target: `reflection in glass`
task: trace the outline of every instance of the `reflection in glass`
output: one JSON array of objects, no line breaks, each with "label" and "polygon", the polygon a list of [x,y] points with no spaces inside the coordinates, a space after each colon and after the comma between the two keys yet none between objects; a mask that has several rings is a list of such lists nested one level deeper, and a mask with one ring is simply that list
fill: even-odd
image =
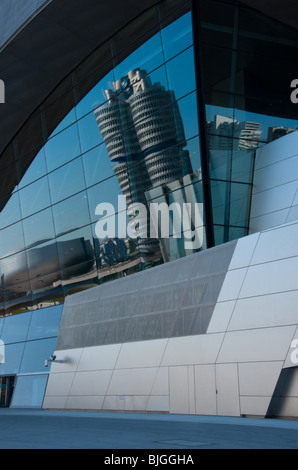
[{"label": "reflection in glass", "polygon": [[[1,214],[0,229],[1,287],[0,297],[1,311],[12,312],[24,308],[49,307],[62,302],[66,294],[152,266],[196,251],[205,247],[201,183],[196,91],[192,42],[191,13],[182,8],[183,16],[170,25],[163,9],[153,8],[137,19],[134,25],[138,47],[128,55],[128,43],[123,41],[123,31],[92,54],[53,92],[37,112],[32,123],[39,122],[36,145],[41,145],[45,136],[50,135],[43,148],[28,148],[18,139],[18,149],[26,152],[25,157],[17,161],[22,180]],[[98,237],[95,229],[99,218],[95,210],[100,203],[109,203],[115,208],[115,232],[113,236]],[[167,237],[157,231],[151,214],[161,219],[163,215],[157,204],[167,204],[168,210],[164,214],[169,222]],[[179,221],[172,220],[171,203],[183,210],[183,204],[197,206],[199,217],[191,210],[184,221],[181,209]],[[196,230],[200,231],[199,247],[187,248],[184,242],[196,237]],[[143,204],[147,212],[139,216],[132,204]],[[166,28],[160,31],[160,20],[165,21]],[[60,119],[59,125],[54,129],[55,116]],[[124,205],[119,206],[119,197],[124,198]],[[132,228],[136,229],[137,236],[132,237]],[[150,212],[151,202],[157,211]],[[106,216],[106,224],[112,221]]]},{"label": "reflection in glass", "polygon": [[[14,375],[18,373],[23,353],[24,349],[25,343],[23,342],[12,344],[8,344],[5,342],[6,345],[5,350],[5,362],[1,366],[1,375]],[[24,315],[16,315],[19,317]]]},{"label": "reflection in glass", "polygon": [[51,171],[73,159],[80,154],[80,148],[77,124],[73,124],[62,132],[49,139],[45,146],[46,160],[48,171]]},{"label": "reflection in glass", "polygon": [[75,229],[86,225],[90,224],[89,210],[87,202],[87,196],[85,191],[80,193],[53,206],[53,211],[56,236],[58,236]]},{"label": "reflection in glass", "polygon": [[41,372],[45,372],[45,360],[52,354],[55,349],[56,341],[56,337],[50,338],[26,342],[21,364],[20,369],[20,373]]},{"label": "reflection in glass", "polygon": [[[47,171],[45,157],[45,153],[44,148],[42,148],[35,157],[34,159],[25,173],[18,186],[19,190],[20,189],[28,184],[29,184],[45,175],[46,175]],[[20,160],[20,166],[21,164],[23,160]]]},{"label": "reflection in glass", "polygon": [[48,374],[43,374],[39,375],[30,375],[18,376],[17,383],[15,388],[11,405],[11,408],[24,408],[28,407],[33,408],[41,408],[43,401],[48,378]]},{"label": "reflection in glass", "polygon": [[29,216],[34,213],[39,211],[51,205],[50,192],[49,194],[48,180],[47,176],[42,178],[20,190],[20,200],[22,215],[24,218]]},{"label": "reflection in glass", "polygon": [[158,33],[153,36],[136,50],[129,55],[125,60],[115,67],[115,76],[118,77],[125,76],[132,70],[138,68],[142,68],[146,69],[149,73],[153,70],[160,66],[164,61],[161,40],[160,33]]},{"label": "reflection in glass", "polygon": [[[111,85],[114,79],[114,74],[112,70],[101,80],[96,84],[76,106],[76,111],[78,119],[86,115],[91,112],[106,101],[106,96],[104,90]],[[85,75],[82,84],[78,84],[78,88],[84,85],[86,81]],[[92,76],[93,79],[93,73]]]},{"label": "reflection in glass", "polygon": [[53,223],[52,209],[48,208],[23,220],[23,227],[26,247],[29,248],[43,243],[54,238],[55,238],[54,224]]},{"label": "reflection in glass", "polygon": [[72,282],[80,282],[85,279],[88,274],[93,272],[95,263],[94,262],[94,252],[92,240],[92,232],[90,226],[88,226],[58,238],[57,243],[58,250],[61,269],[61,280],[72,280]]},{"label": "reflection in glass", "polygon": [[16,193],[13,193],[1,212],[0,215],[0,229],[1,229],[14,223],[21,219],[20,205],[19,200],[19,196],[18,192],[14,192]]},{"label": "reflection in glass", "polygon": [[26,253],[24,251],[5,258],[0,261],[1,271],[1,277],[2,285],[7,287],[11,285],[26,281],[29,279]]},{"label": "reflection in glass", "polygon": [[22,315],[18,315],[11,318],[9,322],[5,322],[4,325],[1,338],[5,344],[26,341],[29,325],[31,318],[31,312]]},{"label": "reflection in glass", "polygon": [[44,338],[49,337],[56,337],[58,333],[59,326],[62,312],[62,305],[57,306],[49,307],[32,312],[32,316],[29,330],[27,340],[31,340]]},{"label": "reflection in glass", "polygon": [[82,157],[86,182],[86,186],[88,187],[92,186],[105,179],[110,177],[114,174],[112,165],[108,157],[108,153],[106,147],[104,143],[101,144],[94,149],[82,155]]},{"label": "reflection in glass", "polygon": [[23,250],[25,246],[24,244],[24,240],[22,226],[23,223],[19,222],[6,228],[0,231],[0,258],[2,258]]},{"label": "reflection in glass", "polygon": [[166,60],[168,60],[176,55],[188,47],[192,44],[192,22],[191,13],[189,12],[168,26],[162,29],[162,37],[165,55]]},{"label": "reflection in glass", "polygon": [[82,164],[81,157],[79,157],[67,164],[49,174],[49,183],[51,194],[51,199],[53,204],[54,204],[78,192],[82,191],[85,187],[83,168]]},{"label": "reflection in glass", "polygon": [[[142,204],[145,208],[149,209],[148,203],[153,195],[149,193],[168,184],[186,185],[184,180],[191,176],[193,171],[188,150],[183,149],[186,145],[184,126],[174,91],[168,91],[158,82],[153,84],[146,71],[138,68],[129,71],[127,75],[117,80],[113,85],[114,90],[106,90],[108,103],[94,111],[96,120],[104,140],[120,186],[129,210],[133,204]],[[139,238],[138,242],[141,255],[144,263],[154,264],[169,260],[169,254],[161,246],[159,241],[160,235],[151,238],[150,225],[150,209],[139,216],[138,225]],[[133,224],[134,214],[128,213]]]},{"label": "reflection in glass", "polygon": [[91,149],[97,146],[102,142],[102,138],[97,126],[95,121],[94,123],[94,117],[92,113],[85,116],[78,121],[78,125],[80,141],[81,149],[82,153],[86,152]]},{"label": "reflection in glass", "polygon": [[[121,34],[103,46],[107,60],[103,64],[100,49],[85,61],[89,66],[85,72],[83,63],[49,98],[38,115],[50,137],[31,163],[28,151],[28,168],[19,186],[19,193],[14,194],[2,215],[0,235],[0,258],[6,257],[1,265],[2,282],[1,304],[7,307],[15,301],[18,308],[27,301],[28,308],[50,306],[61,302],[65,294],[197,251],[205,246],[200,167],[200,160],[191,22],[191,13],[186,14],[159,32],[157,9],[152,9],[136,22],[138,46],[129,56],[126,52],[127,45],[121,39]],[[115,209],[115,236],[98,238],[95,228],[99,218],[96,209],[99,203],[111,203]],[[163,214],[158,205],[169,207],[165,215],[169,223],[167,237],[153,226]],[[56,128],[52,129],[53,113],[60,102],[68,112]],[[198,247],[187,248],[184,242],[196,237],[196,229],[201,233]],[[183,204],[197,206],[199,218],[193,210],[183,219]],[[143,34],[147,16],[152,23],[152,37]],[[180,219],[176,221],[172,218],[171,203],[180,208]],[[132,204],[142,204],[148,212],[138,216]],[[157,219],[152,222],[151,203],[155,205]],[[22,222],[6,229],[4,224],[13,224],[23,216]],[[125,231],[136,227],[137,238]],[[119,206],[120,196],[125,197],[124,206]],[[71,109],[75,97],[81,100]],[[11,220],[12,207],[14,213],[19,215]],[[57,109],[58,115],[63,115],[63,109]],[[111,50],[114,54],[112,70]],[[96,83],[96,73],[101,80]],[[91,75],[90,63],[94,69]]]},{"label": "reflection in glass", "polygon": [[175,90],[176,100],[195,90],[196,88],[195,77],[193,47],[188,48],[188,49],[171,60],[166,64],[167,70],[170,89]]}]

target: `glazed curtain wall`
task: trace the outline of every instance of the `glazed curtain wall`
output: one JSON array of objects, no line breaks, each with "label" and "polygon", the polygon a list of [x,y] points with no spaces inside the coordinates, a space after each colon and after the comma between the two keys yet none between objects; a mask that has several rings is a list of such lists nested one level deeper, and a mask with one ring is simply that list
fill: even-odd
[{"label": "glazed curtain wall", "polygon": [[[277,66],[274,58],[276,54],[288,64],[288,77],[292,73],[297,44],[294,34],[274,22],[265,20],[254,13],[230,4],[217,3],[210,0],[199,2],[200,8],[193,16],[191,1],[164,1],[148,11],[96,50],[65,79],[31,117],[0,158],[1,183],[0,226],[1,314],[17,313],[29,308],[46,306],[62,302],[68,294],[202,250],[208,246],[205,230],[207,224],[218,244],[243,236],[248,232],[251,188],[255,148],[282,133],[297,127],[288,89],[281,88],[280,95],[275,100],[271,85],[264,95],[264,85]],[[189,213],[188,224],[177,223],[172,212],[162,213],[169,219],[169,233],[166,237],[158,232],[154,238],[148,235],[152,222],[147,213],[139,217],[139,237],[135,239],[122,231],[134,219],[126,208],[139,202],[148,210],[150,203],[195,207],[198,211]],[[114,236],[98,236],[98,222],[103,214],[106,220],[101,229],[115,228]],[[202,161],[208,167],[211,183],[209,198],[202,172]],[[116,212],[96,213],[97,205],[107,202]],[[207,203],[211,209],[211,218],[206,219],[205,210]],[[126,198],[126,206],[119,205],[119,197]],[[190,247],[184,242],[195,241]]]},{"label": "glazed curtain wall", "polygon": [[[7,202],[4,197],[0,223],[0,258],[2,289],[2,313],[19,312],[37,305],[41,307],[64,301],[65,295],[183,256],[205,248],[199,138],[191,14],[188,2],[177,2],[176,8],[170,10],[163,4],[147,12],[125,31],[102,46],[62,83],[29,121],[7,152],[14,151],[13,163],[5,184],[15,177],[15,187]],[[146,209],[152,203],[171,205],[197,204],[197,214],[190,214],[188,227],[176,223],[171,211],[161,214],[169,217],[169,237],[158,233],[150,239],[151,221],[149,212],[139,219],[140,233],[137,239],[126,234],[119,236],[120,223],[128,226],[131,215],[123,206],[119,206],[118,196],[125,197],[128,209],[133,203],[142,203]],[[115,225],[115,234],[100,238],[95,229],[101,216],[95,212],[99,203],[109,203],[116,212],[109,217],[105,212],[107,227]],[[141,45],[130,55],[132,37],[131,30],[135,35],[134,40]],[[65,108],[69,112],[53,130],[53,123],[59,114],[65,115]],[[196,242],[190,249],[184,242],[197,233]]]},{"label": "glazed curtain wall", "polygon": [[[0,362],[0,375],[12,378],[14,391],[12,398],[11,406],[20,408],[27,407],[36,407],[41,408],[45,390],[51,365],[45,369],[45,360],[50,358],[50,355],[54,353],[62,311],[62,305],[58,305],[39,310],[27,312],[21,315],[8,316],[0,319],[0,338],[4,345],[1,352],[4,353],[4,360]],[[3,394],[0,394],[0,408],[4,406],[3,399]]]},{"label": "glazed curtain wall", "polygon": [[202,95],[204,103],[203,119],[205,123],[206,149],[209,164],[215,245],[246,235],[249,223],[250,201],[255,152],[256,148],[297,129],[298,121],[298,107],[291,102],[291,82],[296,76],[295,64],[298,50],[297,31],[290,28],[238,3],[201,0],[193,3],[199,5],[199,41],[202,84]]}]

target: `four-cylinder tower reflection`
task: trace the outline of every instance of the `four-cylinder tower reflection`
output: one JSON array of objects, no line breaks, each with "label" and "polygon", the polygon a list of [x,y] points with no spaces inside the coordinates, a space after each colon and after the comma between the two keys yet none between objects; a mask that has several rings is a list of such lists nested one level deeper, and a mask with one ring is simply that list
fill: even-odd
[{"label": "four-cylinder tower reflection", "polygon": [[[162,203],[166,202],[168,207],[172,201],[179,204],[200,202],[199,189],[194,183],[198,182],[199,172],[193,173],[189,152],[185,149],[186,143],[184,128],[178,105],[173,91],[167,89],[159,83],[153,83],[145,71],[138,68],[129,72],[127,76],[121,78],[113,83],[113,90],[106,90],[107,103],[94,111],[99,129],[103,138],[122,192],[126,198],[126,202],[128,207],[135,203],[140,203],[148,207],[150,202]],[[171,235],[167,239],[159,237],[158,239],[150,238],[150,215],[148,211],[145,217],[139,219],[139,233],[138,246],[142,262],[152,265],[186,255],[185,248],[183,242],[183,226],[178,237],[174,239]]]}]

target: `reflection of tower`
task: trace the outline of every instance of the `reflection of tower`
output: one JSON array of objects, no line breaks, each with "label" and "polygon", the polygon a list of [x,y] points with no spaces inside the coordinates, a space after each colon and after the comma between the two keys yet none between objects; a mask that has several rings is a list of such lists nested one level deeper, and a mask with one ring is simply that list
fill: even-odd
[{"label": "reflection of tower", "polygon": [[[126,197],[127,205],[138,203],[147,204],[145,192],[153,188],[183,178],[183,176],[192,172],[188,151],[183,150],[186,144],[183,125],[178,106],[173,91],[168,91],[159,83],[153,84],[144,70],[136,69],[129,72],[127,76],[120,79],[113,84],[114,90],[106,90],[108,103],[95,110],[95,117],[109,154],[110,159],[114,164],[114,170],[119,182],[121,190]],[[140,245],[143,250],[152,253],[159,250],[157,241],[146,239],[149,234],[149,210],[147,220],[140,221],[140,234],[142,238],[142,226],[147,234],[143,237]]]}]

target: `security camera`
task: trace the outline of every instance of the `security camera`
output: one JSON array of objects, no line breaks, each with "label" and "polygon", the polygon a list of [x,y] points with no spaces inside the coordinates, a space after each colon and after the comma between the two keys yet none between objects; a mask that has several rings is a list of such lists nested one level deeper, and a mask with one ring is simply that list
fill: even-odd
[{"label": "security camera", "polygon": [[51,355],[50,358],[51,361],[55,361],[56,360],[56,356],[55,355]]},{"label": "security camera", "polygon": [[48,367],[49,363],[48,365],[48,360],[45,360],[45,367]]}]

